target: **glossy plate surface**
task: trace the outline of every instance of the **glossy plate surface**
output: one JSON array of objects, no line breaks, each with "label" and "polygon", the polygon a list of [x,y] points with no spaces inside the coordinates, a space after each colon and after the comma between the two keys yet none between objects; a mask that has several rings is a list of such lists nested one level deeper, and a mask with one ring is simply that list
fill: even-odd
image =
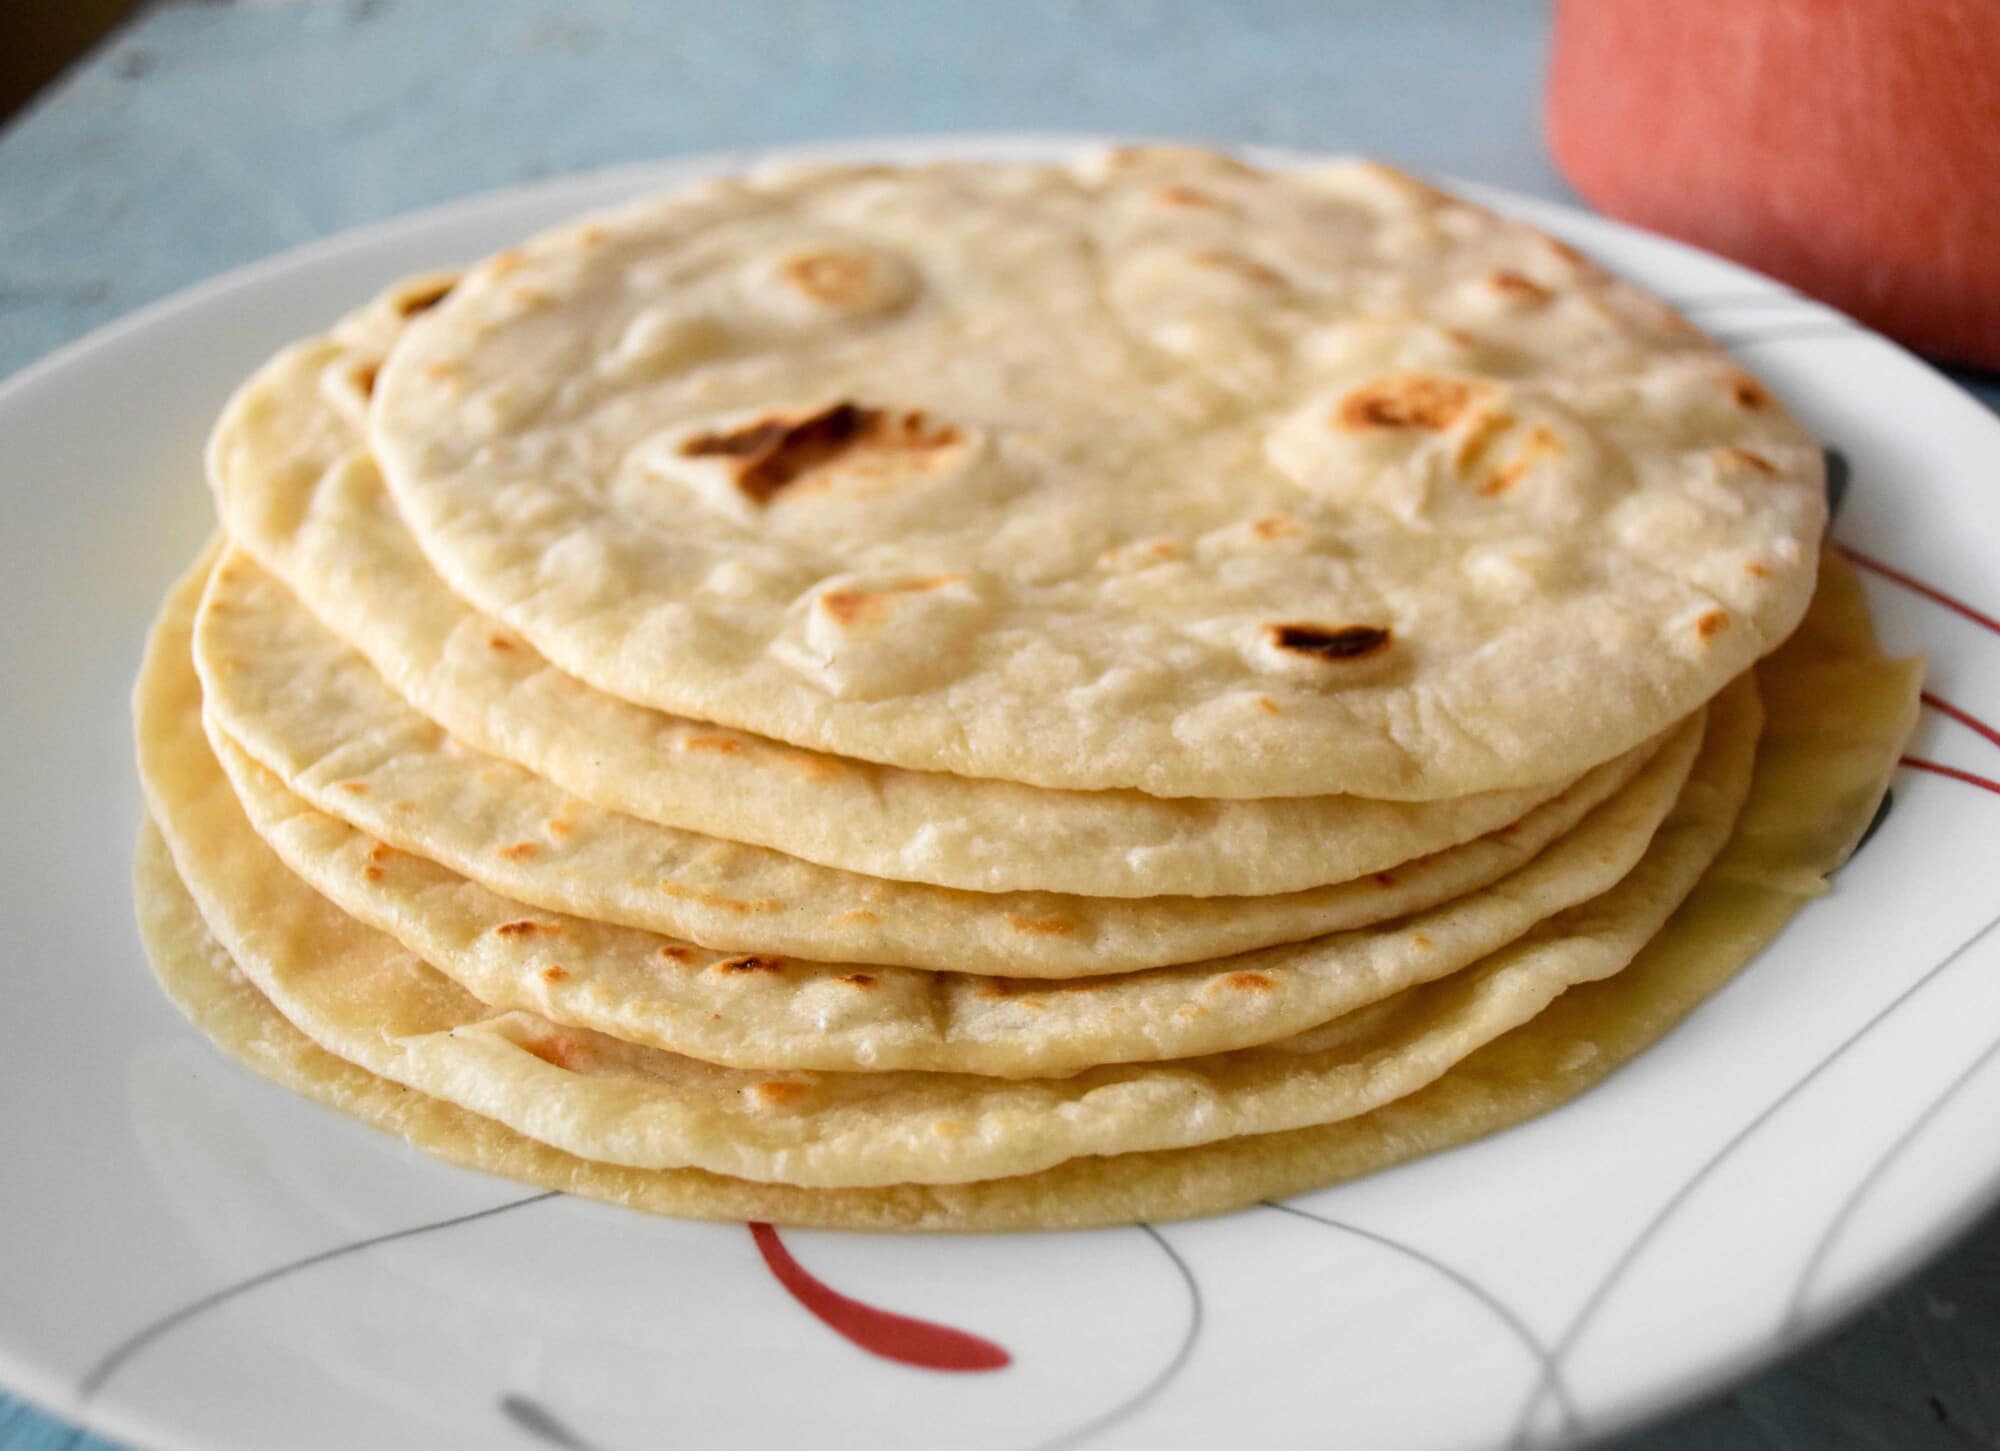
[{"label": "glossy plate surface", "polygon": [[[1215,1221],[1076,1234],[968,1239],[793,1233],[656,1220],[444,1167],[235,1068],[181,1021],[148,979],[130,921],[128,873],[137,806],[125,702],[145,626],[165,587],[212,528],[199,447],[227,391],[265,355],[406,272],[472,258],[573,213],[752,159],[732,154],[573,178],[473,200],[344,236],[217,280],[79,342],[0,387],[8,567],[0,573],[0,883],[8,975],[0,1078],[0,1383],[109,1434],[172,1448],[746,1447],[1308,1446],[1465,1447],[1562,1444],[1621,1425],[1753,1368],[1913,1268],[2000,1194],[2000,890],[2000,734],[2000,602],[1995,417],[1899,348],[1743,269],[1585,215],[1468,186],[1665,295],[1737,350],[1848,465],[1836,535],[1864,565],[1886,644],[1930,656],[1932,703],[1878,830],[1824,899],[1678,1032],[1571,1107],[1494,1139],[1356,1183]],[[806,148],[785,154],[871,158],[1064,152],[1081,138],[957,139]]]}]

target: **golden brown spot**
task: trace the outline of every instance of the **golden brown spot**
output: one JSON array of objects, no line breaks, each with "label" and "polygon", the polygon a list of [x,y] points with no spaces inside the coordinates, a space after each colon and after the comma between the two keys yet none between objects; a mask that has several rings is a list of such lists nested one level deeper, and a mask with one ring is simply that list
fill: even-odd
[{"label": "golden brown spot", "polygon": [[534,842],[521,841],[499,848],[499,855],[510,860],[523,860],[536,856],[541,848]]},{"label": "golden brown spot", "polygon": [[961,1137],[965,1131],[963,1123],[957,1120],[947,1119],[943,1119],[932,1122],[931,1130],[934,1135],[942,1137]]},{"label": "golden brown spot", "polygon": [[783,974],[785,961],[782,957],[771,957],[746,954],[721,960],[713,965],[712,970],[724,973]]},{"label": "golden brown spot", "polygon": [[508,295],[510,300],[519,307],[526,309],[536,308],[548,305],[553,299],[546,291],[530,287],[518,287],[511,290]]},{"label": "golden brown spot", "polygon": [[371,396],[377,379],[379,370],[375,363],[366,363],[358,366],[352,370],[351,379],[356,389],[365,397]]},{"label": "golden brown spot", "polygon": [[752,1091],[761,1104],[772,1107],[778,1107],[797,1102],[810,1094],[808,1085],[786,1081],[767,1081],[754,1086]]},{"label": "golden brown spot", "polygon": [[1494,441],[1515,422],[1514,416],[1501,408],[1481,409],[1472,416],[1454,451],[1453,464],[1460,473],[1470,473]]},{"label": "golden brown spot", "polygon": [[842,983],[862,989],[872,989],[878,981],[874,976],[864,973],[854,973],[842,976],[837,980]]},{"label": "golden brown spot", "polygon": [[553,984],[566,980],[570,975],[567,969],[559,964],[552,964],[542,969],[540,976],[546,982]]},{"label": "golden brown spot", "polygon": [[1263,284],[1274,285],[1284,282],[1283,275],[1266,265],[1236,253],[1210,249],[1206,249],[1192,253],[1191,258],[1197,265],[1212,269],[1231,271]]},{"label": "golden brown spot", "polygon": [[1342,400],[1336,415],[1339,426],[1356,430],[1413,428],[1442,429],[1450,425],[1469,404],[1473,392],[1467,384],[1450,379],[1423,375],[1406,375],[1375,380],[1353,390]]},{"label": "golden brown spot", "polygon": [[744,744],[739,739],[713,735],[689,736],[681,741],[681,749],[686,750],[705,751],[734,756],[742,754],[745,748]]},{"label": "golden brown spot", "polygon": [[494,930],[497,935],[508,937],[519,937],[532,936],[540,932],[547,932],[553,935],[559,935],[561,929],[558,925],[541,923],[531,920],[524,919],[499,925]]},{"label": "golden brown spot", "polygon": [[383,842],[377,841],[372,846],[369,852],[369,861],[379,863],[385,861],[397,854],[396,849]]},{"label": "golden brown spot", "polygon": [[1696,634],[1704,641],[1710,640],[1724,631],[1730,625],[1730,618],[1726,612],[1719,610],[1714,610],[1704,613],[1695,621]]},{"label": "golden brown spot", "polygon": [[1482,497],[1496,497],[1510,489],[1533,468],[1540,459],[1558,454],[1564,450],[1560,438],[1545,426],[1537,425],[1529,434],[1517,456],[1507,464],[1495,470],[1477,486],[1475,492]]},{"label": "golden brown spot", "polygon": [[1224,979],[1226,985],[1235,989],[1262,993],[1272,990],[1275,985],[1271,978],[1263,974],[1245,971],[1232,973]]},{"label": "golden brown spot", "polygon": [[1521,273],[1505,269],[1492,272],[1487,279],[1489,285],[1497,291],[1519,299],[1528,304],[1538,306],[1547,302],[1552,295],[1549,290]]},{"label": "golden brown spot", "polygon": [[1164,187],[1154,193],[1154,199],[1162,205],[1186,208],[1212,208],[1220,205],[1216,198],[1194,187],[1176,184]]},{"label": "golden brown spot", "polygon": [[1433,940],[1427,935],[1418,932],[1411,938],[1412,946],[1418,950],[1428,950],[1434,945]]},{"label": "golden brown spot", "polygon": [[930,425],[920,410],[893,416],[883,410],[842,402],[802,418],[776,415],[723,433],[701,433],[682,442],[680,452],[687,457],[720,457],[737,460],[736,486],[757,504],[767,504],[780,491],[804,475],[857,448],[904,451],[931,451],[956,443],[961,435],[948,425]]},{"label": "golden brown spot", "polygon": [[858,620],[882,611],[890,598],[902,595],[925,593],[958,582],[961,576],[938,576],[875,589],[847,589],[830,591],[820,596],[820,605],[836,620],[844,625],[852,625]]},{"label": "golden brown spot", "polygon": [[1389,646],[1392,636],[1390,628],[1365,625],[1333,627],[1302,623],[1266,625],[1266,634],[1276,648],[1326,662],[1351,661],[1375,656]]},{"label": "golden brown spot", "polygon": [[780,752],[780,760],[787,766],[810,778],[825,779],[842,774],[845,768],[837,759],[809,751],[787,748]]},{"label": "golden brown spot", "polygon": [[420,371],[423,377],[431,381],[441,382],[458,375],[462,370],[461,364],[451,361],[437,361],[425,365]]},{"label": "golden brown spot", "polygon": [[379,881],[383,878],[384,874],[381,868],[373,865],[365,866],[362,874],[365,880],[372,882]]},{"label": "golden brown spot", "polygon": [[862,925],[872,925],[879,920],[876,914],[866,908],[854,908],[841,913],[832,920],[837,924],[852,923]]},{"label": "golden brown spot", "polygon": [[803,254],[789,259],[782,268],[783,276],[810,299],[838,306],[852,305],[866,299],[872,266],[868,257],[857,254],[828,251]]},{"label": "golden brown spot", "polygon": [[595,226],[588,226],[578,231],[577,238],[580,244],[587,247],[593,247],[601,244],[606,240],[608,235],[603,228]]},{"label": "golden brown spot", "polygon": [[1719,451],[1725,462],[1736,463],[1768,476],[1775,476],[1778,472],[1777,466],[1765,457],[1748,449],[1729,445]]},{"label": "golden brown spot", "polygon": [[1374,879],[1377,884],[1385,888],[1393,887],[1397,883],[1397,879],[1393,873],[1386,871],[1375,873]]},{"label": "golden brown spot", "polygon": [[981,980],[977,990],[980,996],[990,998],[1007,998],[1014,995],[1017,985],[1013,980],[1002,977],[989,977]]},{"label": "golden brown spot", "polygon": [[1769,578],[1772,572],[1768,566],[1756,561],[1745,563],[1744,572],[1751,577],[1761,579]]},{"label": "golden brown spot", "polygon": [[1250,527],[1255,537],[1267,541],[1290,537],[1295,537],[1304,533],[1304,526],[1296,519],[1288,515],[1275,514],[1261,517],[1253,522]]},{"label": "golden brown spot", "polygon": [[1015,914],[1009,916],[1008,921],[1015,930],[1030,935],[1067,937],[1074,935],[1076,928],[1071,920],[1060,917],[1033,918]]},{"label": "golden brown spot", "polygon": [[680,964],[685,964],[693,960],[697,955],[694,949],[685,945],[669,944],[658,949],[658,956],[664,960]]},{"label": "golden brown spot", "polygon": [[488,265],[488,275],[493,278],[504,276],[516,269],[523,259],[519,249],[507,249],[496,255]]},{"label": "golden brown spot", "polygon": [[1746,374],[1736,373],[1731,376],[1729,383],[1730,395],[1740,407],[1752,411],[1760,410],[1771,404],[1771,396],[1755,379]]},{"label": "golden brown spot", "polygon": [[434,307],[450,293],[454,284],[446,281],[406,293],[397,300],[396,307],[399,314],[404,317],[409,317]]},{"label": "golden brown spot", "polygon": [[1544,238],[1547,247],[1556,257],[1574,267],[1583,267],[1589,262],[1584,254],[1572,246],[1554,238]]},{"label": "golden brown spot", "polygon": [[671,881],[662,881],[658,889],[665,895],[683,900],[688,900],[740,914],[760,913],[781,910],[784,904],[778,899],[759,899],[748,901],[728,897],[705,888],[684,886]]},{"label": "golden brown spot", "polygon": [[353,780],[339,783],[339,789],[353,795],[367,795],[371,788],[365,781]]},{"label": "golden brown spot", "polygon": [[491,649],[498,651],[510,651],[516,648],[514,643],[501,634],[496,633],[489,636],[488,644]]},{"label": "golden brown spot", "polygon": [[553,1036],[545,1039],[518,1044],[524,1051],[554,1066],[573,1072],[579,1065],[588,1062],[589,1050],[580,1042],[559,1036]]},{"label": "golden brown spot", "polygon": [[1259,695],[1255,697],[1256,707],[1265,713],[1275,715],[1282,713],[1282,709],[1277,702],[1265,695]]},{"label": "golden brown spot", "polygon": [[547,820],[544,824],[545,832],[554,837],[565,837],[573,833],[574,829],[573,823],[566,819],[558,817]]}]

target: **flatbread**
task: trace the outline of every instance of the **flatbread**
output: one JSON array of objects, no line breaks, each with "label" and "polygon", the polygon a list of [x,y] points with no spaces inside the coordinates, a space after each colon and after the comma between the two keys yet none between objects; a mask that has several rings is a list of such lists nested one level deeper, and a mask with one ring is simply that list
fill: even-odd
[{"label": "flatbread", "polygon": [[491,1006],[533,1011],[555,1022],[716,1063],[763,1069],[928,1070],[1007,1076],[1052,1076],[1106,1063],[1179,1058],[1252,1046],[1295,1033],[1467,965],[1515,940],[1549,915],[1608,890],[1633,867],[1686,781],[1703,734],[1699,720],[1684,726],[1641,776],[1570,834],[1494,887],[1382,925],[1281,947],[1139,973],[1053,981],[799,960],[767,951],[733,955],[643,931],[525,907],[415,855],[393,849],[302,801],[213,728],[209,738],[254,829],[293,872],[348,914],[387,934]]},{"label": "flatbread", "polygon": [[[308,802],[378,840],[437,862],[495,892],[541,908],[660,932],[714,949],[1038,978],[1097,975],[1222,956],[1362,926],[1427,909],[1487,887],[1531,860],[1631,781],[1651,754],[1647,746],[1596,769],[1570,790],[1488,836],[1348,882],[1273,896],[1105,899],[1044,892],[978,893],[865,877],[607,811],[573,797],[517,765],[468,752],[415,710],[250,562],[231,551],[217,568],[197,624],[194,651],[208,713],[219,731]],[[1625,813],[1633,852],[1656,820]],[[1666,780],[1647,797],[1662,811],[1674,784]],[[1597,836],[1616,840],[1617,822],[1606,821]]]},{"label": "flatbread", "polygon": [[1751,794],[1726,851],[1663,930],[1623,973],[1570,990],[1536,1018],[1478,1052],[1423,1090],[1360,1117],[1325,1126],[1166,1152],[1074,1160],[1037,1175],[967,1184],[817,1191],[762,1184],[689,1170],[635,1171],[570,1156],[451,1104],[410,1090],[325,1051],[288,1023],[240,972],[208,931],[152,827],[143,834],[136,873],[142,930],[162,987],[198,1028],[255,1071],[452,1162],[661,1214],[851,1229],[984,1231],[1083,1227],[1204,1215],[1304,1192],[1489,1134],[1567,1101],[1663,1035],[1761,949],[1846,857],[1869,823],[1916,715],[1919,666],[1882,659],[1851,576],[1834,562],[1811,626],[1762,674],[1766,695],[1781,706],[1761,744]]},{"label": "flatbread", "polygon": [[240,967],[300,1030],[351,1061],[582,1157],[638,1168],[693,1167],[742,1178],[815,1187],[958,1182],[1033,1173],[1071,1158],[1175,1148],[1350,1118],[1421,1088],[1477,1048],[1532,1017],[1569,986],[1611,975],[1632,961],[1722,848],[1747,792],[1761,713],[1747,676],[1718,697],[1692,774],[1635,868],[1601,896],[1554,916],[1472,967],[1264,1047],[1163,1063],[1096,1067],[1066,1078],[1008,1079],[937,1073],[768,1073],[726,1068],[487,1006],[388,938],[345,915],[293,875],[254,832],[190,715],[199,691],[187,659],[191,617],[203,580],[198,572],[178,585],[154,637],[135,697],[141,778],[152,815],[205,919]]},{"label": "flatbread", "polygon": [[1194,152],[1119,153],[1077,166],[799,167],[708,183],[548,233],[482,264],[403,334],[375,382],[370,442],[404,518],[443,580],[567,672],[624,699],[862,760],[1071,789],[1139,788],[1163,796],[1353,795],[1431,800],[1573,776],[1679,721],[1793,630],[1811,593],[1825,517],[1820,450],[1759,384],[1668,309],[1540,234],[1365,163],[1272,174]]},{"label": "flatbread", "polygon": [[1501,828],[1575,783],[1571,778],[1437,802],[1393,802],[1346,796],[1223,801],[1160,798],[1133,791],[1051,791],[1005,782],[900,769],[811,751],[622,702],[554,668],[520,636],[468,607],[436,577],[387,496],[362,434],[368,388],[405,320],[454,280],[447,273],[404,282],[337,324],[330,335],[285,348],[237,391],[211,438],[210,474],[219,510],[233,538],[414,706],[469,746],[507,759],[594,804],[674,827],[757,845],[858,874],[988,892],[1047,890],[1094,896],[1273,894],[1366,876]]}]

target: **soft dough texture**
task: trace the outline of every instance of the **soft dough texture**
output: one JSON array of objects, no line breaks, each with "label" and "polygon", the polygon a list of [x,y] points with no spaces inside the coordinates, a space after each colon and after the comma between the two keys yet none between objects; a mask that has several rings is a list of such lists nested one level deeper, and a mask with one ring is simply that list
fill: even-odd
[{"label": "soft dough texture", "polygon": [[1273,174],[1202,153],[1141,149],[1078,164],[787,169],[709,183],[547,234],[478,266],[399,340],[375,384],[370,438],[403,516],[445,581],[570,673],[624,699],[867,760],[1048,786],[1218,797],[1351,794],[1430,800],[1576,775],[1681,719],[1790,632],[1810,597],[1825,515],[1819,450],[1765,391],[1667,308],[1549,240],[1375,165]]},{"label": "soft dough texture", "polygon": [[1074,1227],[1208,1214],[1312,1189],[1493,1132],[1573,1097],[1662,1035],[1770,940],[1851,850],[1871,818],[1915,715],[1918,668],[1880,656],[1852,578],[1836,564],[1808,627],[1761,677],[1773,711],[1748,801],[1724,853],[1638,960],[1608,980],[1573,988],[1525,1026],[1499,1038],[1417,1093],[1342,1123],[1173,1151],[1078,1159],[1034,1175],[964,1184],[825,1190],[756,1183],[692,1170],[634,1170],[578,1158],[515,1133],[499,1123],[389,1081],[323,1049],[286,1021],[240,972],[208,931],[154,830],[144,832],[136,872],[141,925],[156,971],[169,995],[202,1031],[261,1074],[450,1160],[545,1186],[674,1215],[852,1228],[978,1230]]},{"label": "soft dough texture", "polygon": [[150,811],[205,919],[240,966],[304,1032],[355,1062],[580,1156],[640,1168],[694,1167],[743,1178],[818,1187],[961,1182],[1037,1172],[1070,1158],[1182,1147],[1349,1118],[1421,1088],[1472,1051],[1531,1018],[1566,988],[1620,971],[1654,935],[1721,849],[1747,793],[1762,714],[1747,676],[1717,698],[1701,752],[1677,800],[1635,867],[1601,896],[1558,914],[1473,966],[1265,1046],[1162,1063],[1098,1066],[1065,1078],[1013,1079],[921,1072],[773,1073],[726,1068],[486,1005],[387,937],[348,917],[292,874],[254,832],[198,726],[199,685],[188,663],[192,617],[203,581],[196,573],[178,585],[155,632],[135,695],[140,772]]},{"label": "soft dough texture", "polygon": [[319,337],[282,350],[236,392],[210,441],[210,483],[230,535],[415,707],[466,744],[507,759],[593,803],[659,823],[756,845],[850,872],[977,891],[1049,890],[1096,896],[1272,894],[1363,876],[1500,828],[1571,784],[1567,778],[1436,802],[1394,802],[1345,795],[1236,800],[1166,799],[1132,791],[1061,791],[887,766],[790,747],[769,739],[629,704],[557,670],[521,637],[467,606],[436,577],[386,494],[361,432],[369,386],[400,330],[454,278],[440,274],[399,284]]},{"label": "soft dough texture", "polygon": [[[426,856],[499,893],[540,907],[671,934],[717,949],[1038,978],[1099,975],[1220,956],[1352,928],[1433,907],[1487,886],[1531,860],[1629,782],[1652,753],[1648,746],[1597,768],[1560,796],[1485,837],[1349,881],[1271,896],[1096,898],[1045,892],[977,893],[862,876],[626,816],[570,796],[519,766],[469,752],[408,705],[246,559],[231,551],[218,565],[198,620],[194,652],[207,711],[219,732],[321,810],[392,846]],[[1677,777],[1652,793],[1670,799]]]},{"label": "soft dough texture", "polygon": [[415,855],[393,849],[301,801],[211,725],[211,743],[254,829],[293,872],[355,918],[390,935],[489,1005],[535,1011],[557,1022],[714,1062],[762,1069],[939,1070],[1007,1076],[1061,1074],[1104,1063],[1178,1058],[1251,1046],[1303,1030],[1420,982],[1447,975],[1520,937],[1545,917],[1606,891],[1633,867],[1685,782],[1703,732],[1691,721],[1636,781],[1532,862],[1496,884],[1391,923],[1280,947],[1151,971],[1053,982],[800,959],[767,951],[733,955],[605,922],[528,908]]}]

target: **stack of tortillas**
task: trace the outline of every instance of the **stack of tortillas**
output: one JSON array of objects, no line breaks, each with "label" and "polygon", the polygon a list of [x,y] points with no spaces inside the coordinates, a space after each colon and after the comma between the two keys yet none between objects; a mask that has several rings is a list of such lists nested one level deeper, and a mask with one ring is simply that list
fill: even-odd
[{"label": "stack of tortillas", "polygon": [[1915,713],[1917,669],[1881,656],[1852,577],[1820,548],[1826,517],[1820,450],[1765,390],[1670,310],[1550,239],[1372,164],[1271,174],[1204,153],[1142,149],[1076,164],[787,169],[705,184],[537,237],[464,273],[410,282],[271,359],[227,405],[207,461],[226,537],[170,597],[137,689],[139,750],[152,818],[140,852],[141,915],[167,990],[208,1033],[259,1070],[458,1162],[667,1213],[881,1227],[1016,1228],[1197,1215],[1315,1186],[1499,1128],[1576,1093],[1665,1030],[1765,943],[1862,834]]}]

